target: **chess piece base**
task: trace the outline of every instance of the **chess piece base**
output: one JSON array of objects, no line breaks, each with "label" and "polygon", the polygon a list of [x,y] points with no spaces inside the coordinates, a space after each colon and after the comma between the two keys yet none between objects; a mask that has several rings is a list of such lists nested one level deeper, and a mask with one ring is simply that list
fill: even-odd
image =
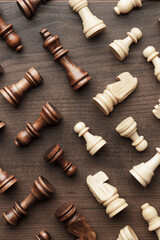
[{"label": "chess piece base", "polygon": [[90,153],[92,156],[98,152],[107,142],[106,141],[102,139],[102,140],[93,147],[90,151]]},{"label": "chess piece base", "polygon": [[106,29],[106,25],[102,22],[104,21],[100,21],[100,23],[89,30],[85,33],[86,38],[90,39],[91,38],[97,35]]}]

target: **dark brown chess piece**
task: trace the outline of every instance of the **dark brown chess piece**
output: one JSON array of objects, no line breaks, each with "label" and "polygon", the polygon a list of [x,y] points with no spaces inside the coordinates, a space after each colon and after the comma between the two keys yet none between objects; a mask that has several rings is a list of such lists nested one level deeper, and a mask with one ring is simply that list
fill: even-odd
[{"label": "dark brown chess piece", "polygon": [[3,69],[1,65],[0,66],[0,76],[3,72]]},{"label": "dark brown chess piece", "polygon": [[76,167],[71,161],[67,162],[64,158],[63,153],[63,149],[58,145],[60,144],[54,144],[54,145],[50,147],[44,155],[44,159],[50,163],[54,163],[60,166],[65,175],[69,176],[73,176],[76,172]]},{"label": "dark brown chess piece", "polygon": [[67,76],[69,80],[71,87],[75,90],[77,90],[83,86],[89,81],[91,80],[91,77],[87,74],[89,73],[85,71],[75,65],[68,56],[67,54],[69,50],[68,49],[64,49],[59,40],[59,38],[57,35],[53,36],[51,34],[48,30],[48,29],[44,28],[40,33],[45,40],[43,45],[53,56],[55,61],[58,60],[65,69],[67,73]]},{"label": "dark brown chess piece", "polygon": [[22,46],[21,41],[19,35],[13,32],[13,26],[12,24],[6,25],[6,24],[2,18],[1,14],[2,14],[0,10],[0,37],[5,40],[7,45],[11,48],[16,50],[17,52],[21,50],[23,48],[23,44]]},{"label": "dark brown chess piece", "polygon": [[19,147],[29,145],[33,138],[41,136],[40,135],[40,131],[45,127],[48,125],[54,125],[58,123],[59,123],[62,118],[61,114],[59,112],[51,103],[47,102],[42,108],[42,110],[39,117],[33,124],[29,122],[28,121],[27,126],[25,130],[20,132],[17,136],[15,143],[15,145]]},{"label": "dark brown chess piece", "polygon": [[50,240],[50,234],[46,231],[42,230],[37,236],[36,234],[36,239],[39,240]]},{"label": "dark brown chess piece", "polygon": [[5,123],[1,121],[0,122],[0,131],[5,127]]},{"label": "dark brown chess piece", "polygon": [[72,203],[64,203],[55,213],[55,217],[58,218],[60,222],[64,222],[65,225],[67,229],[67,231],[76,237],[80,240],[96,240],[96,234],[94,230],[89,223],[88,223],[86,218],[77,213],[77,209],[75,205]]},{"label": "dark brown chess piece", "polygon": [[3,193],[17,182],[18,180],[15,176],[8,173],[6,173],[8,172],[1,169],[3,168],[0,168],[0,193]]},{"label": "dark brown chess piece", "polygon": [[11,225],[15,226],[17,225],[19,220],[25,215],[27,215],[27,211],[30,206],[37,201],[43,200],[46,198],[47,198],[51,197],[54,192],[54,188],[53,187],[45,178],[41,176],[36,180],[34,181],[34,185],[32,186],[30,194],[20,203],[19,201],[15,202],[15,206],[11,209],[10,210],[3,213],[4,220]]},{"label": "dark brown chess piece", "polygon": [[32,67],[26,72],[24,78],[21,79],[18,83],[10,85],[11,86],[5,86],[2,90],[1,88],[1,93],[12,106],[17,107],[19,104],[25,92],[29,90],[30,88],[38,86],[43,80],[43,79],[40,74],[36,71],[36,69]]}]

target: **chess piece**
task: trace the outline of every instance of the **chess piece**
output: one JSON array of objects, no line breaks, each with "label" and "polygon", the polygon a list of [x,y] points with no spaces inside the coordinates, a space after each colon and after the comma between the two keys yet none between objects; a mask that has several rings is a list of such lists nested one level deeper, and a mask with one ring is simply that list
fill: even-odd
[{"label": "chess piece", "polygon": [[119,199],[119,194],[117,193],[117,189],[111,185],[105,182],[110,179],[108,177],[104,172],[100,171],[98,173],[92,176],[93,175],[89,175],[86,180],[86,182],[90,190],[96,199],[101,205],[102,203],[105,208],[106,206],[106,212],[109,216],[111,218],[118,214],[119,213],[127,207],[128,205],[125,200],[126,199],[120,198]]},{"label": "chess piece", "polygon": [[50,240],[50,234],[46,231],[42,230],[37,236],[36,234],[36,239],[39,240]]},{"label": "chess piece", "polygon": [[18,52],[23,48],[23,44],[22,46],[20,38],[18,35],[19,34],[14,33],[13,30],[13,25],[11,24],[8,25],[8,27],[2,18],[1,14],[2,14],[0,10],[0,37],[5,40],[7,45],[11,48],[17,51]]},{"label": "chess piece", "polygon": [[160,98],[159,100],[159,104],[155,105],[153,110],[152,111],[155,116],[159,119],[160,119]]},{"label": "chess piece", "polygon": [[98,18],[92,14],[92,13],[88,7],[88,1],[86,0],[69,0],[69,2],[68,2],[71,8],[76,12],[78,12],[78,13],[82,20],[83,24],[83,33],[84,33],[86,38],[91,38],[97,35],[102,32],[102,31],[106,29],[106,26],[103,21]]},{"label": "chess piece", "polygon": [[157,147],[156,149],[157,153],[156,152],[155,156],[145,163],[143,162],[140,164],[133,167],[134,168],[130,170],[130,172],[143,187],[145,187],[151,182],[153,175],[154,177],[154,172],[156,169],[160,164],[160,148]]},{"label": "chess piece", "polygon": [[31,191],[29,194],[21,203],[17,201],[16,203],[15,201],[15,206],[11,209],[10,210],[3,213],[4,220],[11,225],[15,226],[19,223],[18,222],[23,216],[28,214],[27,211],[29,207],[37,201],[40,201],[45,199],[46,198],[50,198],[54,192],[54,188],[53,187],[48,181],[48,180],[41,176],[36,180],[34,181],[34,185],[32,186]]},{"label": "chess piece", "polygon": [[142,211],[142,215],[146,222],[147,220],[149,227],[148,226],[148,231],[155,231],[157,235],[158,239],[160,239],[160,216],[159,218],[158,213],[156,209],[148,204],[149,203],[146,203],[141,206]]},{"label": "chess piece", "polygon": [[133,8],[138,7],[142,7],[142,1],[144,0],[119,0],[119,1],[117,5],[114,9],[114,10],[117,15],[129,13],[131,11],[132,11]]},{"label": "chess piece", "polygon": [[89,128],[90,127],[86,127],[86,125],[82,122],[78,122],[74,127],[74,131],[77,133],[79,137],[82,137],[83,136],[86,142],[86,148],[92,156],[97,152],[107,143],[102,137],[98,136],[95,135],[95,136],[88,132]]},{"label": "chess piece", "polygon": [[117,240],[138,240],[138,238],[134,231],[133,230],[130,226],[126,226],[122,229],[121,229]]},{"label": "chess piece", "polygon": [[0,122],[0,131],[5,127],[5,123],[1,121]]},{"label": "chess piece", "polygon": [[54,144],[54,145],[50,147],[44,155],[44,159],[50,163],[50,164],[54,163],[60,166],[65,175],[70,177],[74,175],[75,175],[76,171],[77,170],[75,165],[74,164],[73,165],[71,161],[67,162],[64,158],[63,153],[63,149],[58,145],[60,144]]},{"label": "chess piece", "polygon": [[59,112],[51,103],[47,102],[42,108],[42,110],[39,117],[33,124],[29,122],[28,121],[27,126],[25,130],[20,132],[17,136],[15,143],[15,145],[19,147],[29,145],[33,138],[41,136],[40,135],[40,133],[41,129],[42,129],[48,125],[50,125],[51,126],[56,124],[59,123],[62,118],[61,114]]},{"label": "chess piece", "polygon": [[29,19],[30,18],[35,14],[36,9],[39,4],[44,3],[44,4],[49,0],[18,0],[16,1],[19,8],[25,17]]},{"label": "chess piece", "polygon": [[66,70],[68,79],[70,83],[70,86],[75,90],[77,90],[83,86],[91,80],[91,78],[87,72],[76,66],[68,56],[67,54],[69,50],[68,49],[64,49],[59,40],[59,38],[57,35],[53,36],[51,34],[48,30],[49,29],[43,29],[40,33],[45,40],[43,45],[45,49],[47,49],[53,56],[55,61],[58,61],[64,68]]},{"label": "chess piece", "polygon": [[29,89],[33,87],[37,87],[42,81],[43,79],[40,74],[36,71],[36,69],[32,67],[26,72],[24,78],[23,78],[18,82],[15,84],[9,85],[11,86],[5,86],[2,90],[1,88],[1,93],[6,99],[13,107],[17,107],[19,104],[25,92],[29,90]]},{"label": "chess piece", "polygon": [[99,110],[107,116],[109,113],[113,111],[113,107],[119,103],[120,103],[126,99],[135,89],[137,86],[137,82],[138,84],[137,78],[133,77],[130,73],[126,72],[125,72],[123,73],[122,73],[118,76],[117,77],[118,82],[107,85],[106,89],[104,90],[103,94],[97,94],[96,97],[93,98],[93,100],[95,104],[99,109]]},{"label": "chess piece", "polygon": [[125,119],[116,127],[116,131],[123,137],[129,138],[133,141],[132,146],[134,146],[135,147],[137,151],[143,151],[147,148],[148,144],[146,140],[145,141],[144,136],[139,136],[137,132],[137,124],[132,117],[129,117]]},{"label": "chess piece", "polygon": [[143,52],[143,55],[146,59],[147,57],[147,62],[151,62],[151,60],[155,68],[154,70],[154,74],[156,78],[160,81],[160,58],[158,57],[159,53],[160,52],[156,52],[156,49],[152,46],[148,46],[150,47],[145,48]]},{"label": "chess piece", "polygon": [[76,237],[76,239],[83,240],[96,240],[96,234],[94,230],[85,217],[80,215],[77,211],[77,210],[76,206],[72,203],[65,203],[55,212],[55,216],[60,222],[64,222],[68,232],[69,233]]},{"label": "chess piece", "polygon": [[3,69],[1,65],[0,66],[0,76],[3,72]]},{"label": "chess piece", "polygon": [[10,174],[6,171],[2,170],[2,168],[0,168],[0,193],[3,193],[16,183],[18,180],[15,176]]},{"label": "chess piece", "polygon": [[109,45],[110,49],[116,58],[120,61],[122,61],[128,56],[129,50],[130,45],[134,42],[135,44],[137,43],[140,38],[141,40],[142,34],[142,33],[139,28],[134,27],[136,28],[131,29],[131,31],[126,33],[128,34],[126,35],[128,35],[125,39],[121,40],[115,40]]}]

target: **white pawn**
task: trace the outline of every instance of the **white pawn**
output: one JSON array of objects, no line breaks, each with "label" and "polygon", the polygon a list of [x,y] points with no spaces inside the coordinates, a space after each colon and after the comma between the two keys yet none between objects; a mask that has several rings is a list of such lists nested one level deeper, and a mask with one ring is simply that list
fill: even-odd
[{"label": "white pawn", "polygon": [[154,74],[160,82],[160,58],[158,57],[159,53],[160,52],[156,52],[156,49],[152,46],[147,47],[145,50],[144,48],[143,55],[146,59],[147,57],[147,62],[151,62],[151,60],[155,68],[154,70]]},{"label": "white pawn", "polygon": [[69,4],[73,10],[79,14],[82,20],[83,24],[83,31],[85,35],[86,38],[91,38],[95,36],[101,32],[106,28],[106,26],[103,21],[99,19],[95,16],[92,13],[89,9],[88,6],[88,1],[86,0],[69,0]]},{"label": "white pawn", "polygon": [[89,128],[90,127],[86,127],[86,125],[82,122],[78,122],[74,127],[74,131],[80,135],[77,136],[81,137],[83,136],[86,141],[86,148],[92,156],[97,152],[107,143],[103,138],[99,136],[95,136],[88,132]]},{"label": "white pawn", "polygon": [[144,219],[148,222],[149,227],[148,228],[149,231],[155,231],[159,240],[160,240],[160,216],[159,218],[158,213],[156,209],[148,204],[149,203],[146,203],[141,206],[142,211],[142,215]]},{"label": "white pawn", "polygon": [[156,152],[155,156],[145,163],[142,162],[141,164],[134,166],[132,170],[130,170],[130,173],[136,178],[139,183],[145,187],[150,183],[153,176],[154,176],[154,172],[156,169],[160,164],[160,148],[157,147],[156,149],[157,153]]},{"label": "white pawn", "polygon": [[118,4],[117,5],[114,9],[114,11],[115,11],[117,15],[129,13],[133,8],[138,7],[142,7],[142,1],[144,0],[119,0]]},{"label": "white pawn", "polygon": [[155,116],[159,119],[160,119],[160,98],[159,100],[159,104],[155,105],[153,110],[152,111]]},{"label": "white pawn", "polygon": [[128,226],[124,227],[123,229],[121,229],[117,240],[138,240],[138,238],[134,231],[133,230],[130,226]]},{"label": "white pawn", "polygon": [[134,41],[135,45],[140,38],[141,40],[142,34],[142,33],[139,28],[136,28],[136,27],[130,30],[132,31],[128,32],[127,33],[128,37],[124,38],[126,39],[120,40],[114,40],[109,46],[111,50],[114,55],[118,60],[122,61],[128,56],[130,44],[131,45]]}]

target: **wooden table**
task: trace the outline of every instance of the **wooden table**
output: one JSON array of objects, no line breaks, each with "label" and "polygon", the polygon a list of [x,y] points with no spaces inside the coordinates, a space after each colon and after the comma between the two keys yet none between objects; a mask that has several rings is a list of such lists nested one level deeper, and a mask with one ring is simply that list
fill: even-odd
[{"label": "wooden table", "polygon": [[[103,33],[91,40],[86,40],[82,32],[82,25],[78,15],[71,10],[67,3],[50,2],[45,6],[39,7],[36,16],[29,22],[21,13],[14,2],[0,3],[0,7],[7,23],[13,23],[15,31],[21,36],[24,46],[23,52],[18,54],[9,49],[2,40],[0,44],[0,60],[5,72],[0,79],[0,87],[14,83],[21,79],[26,71],[33,66],[44,76],[44,83],[36,89],[34,89],[27,93],[18,109],[12,108],[1,95],[0,98],[0,117],[7,125],[5,129],[0,135],[0,166],[18,177],[19,182],[5,194],[0,196],[0,212],[10,209],[14,204],[14,200],[22,200],[29,192],[34,180],[41,174],[51,181],[56,190],[54,198],[33,206],[29,211],[29,215],[23,218],[18,227],[13,228],[0,221],[0,240],[25,240],[34,239],[34,235],[42,229],[48,230],[55,240],[62,240],[73,239],[67,232],[62,224],[55,219],[54,213],[57,208],[66,201],[74,201],[80,213],[84,215],[95,229],[99,240],[116,240],[120,229],[127,225],[133,227],[139,238],[145,240],[156,239],[155,233],[148,232],[147,223],[142,219],[140,206],[147,202],[156,207],[160,214],[160,206],[159,202],[160,194],[160,175],[157,170],[150,185],[145,189],[130,175],[129,170],[135,165],[148,160],[155,154],[155,147],[160,146],[160,122],[151,112],[160,97],[160,84],[154,76],[152,64],[147,63],[142,54],[143,49],[149,45],[154,45],[159,51],[160,47],[160,26],[158,22],[160,2],[156,1],[143,2],[143,8],[134,10],[130,14],[123,16],[116,16],[113,10],[116,2],[89,2],[90,9],[98,16],[103,19],[107,26],[107,30]],[[46,26],[54,34],[58,34],[64,47],[69,48],[72,59],[80,66],[89,72],[93,79],[88,85],[78,92],[74,92],[70,87],[64,71],[58,63],[53,62],[52,57],[42,48],[43,40],[38,32]],[[97,202],[88,189],[85,181],[88,174],[94,174],[100,170],[105,171],[110,178],[109,183],[118,188],[119,195],[124,197],[129,204],[127,209],[112,219],[106,215],[104,207]],[[116,76],[124,71],[128,71],[140,81],[134,93],[122,103],[118,105],[110,115],[106,117],[96,108],[92,101],[92,97],[104,90],[107,84],[115,82]],[[33,122],[37,118],[42,106],[48,100],[59,109],[64,118],[63,122],[55,127],[48,128],[43,131],[41,138],[34,140],[30,146],[23,148],[17,148],[14,144],[15,137],[19,131],[24,129],[27,121]],[[63,147],[66,159],[71,160],[77,165],[78,173],[74,178],[70,179],[64,176],[58,168],[51,166],[43,160],[43,153],[54,143],[58,143]],[[138,124],[138,132],[145,137],[149,144],[148,150],[139,154],[131,145],[131,141],[120,137],[114,129],[122,119],[132,115]],[[137,25],[143,32],[143,38],[136,46],[132,46],[128,58],[122,63],[115,59],[108,47],[109,43],[115,39],[124,38],[129,30]],[[104,137],[108,143],[106,147],[92,158],[85,148],[85,142],[74,133],[73,128],[78,121],[84,121],[93,133]]]}]

